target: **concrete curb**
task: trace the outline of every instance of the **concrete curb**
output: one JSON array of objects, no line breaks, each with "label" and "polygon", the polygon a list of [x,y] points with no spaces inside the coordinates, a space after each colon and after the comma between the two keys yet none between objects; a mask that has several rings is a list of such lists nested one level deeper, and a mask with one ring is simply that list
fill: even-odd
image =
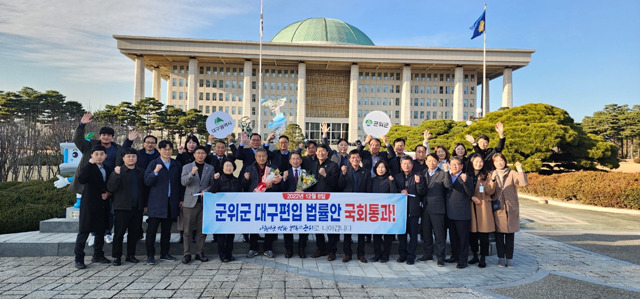
[{"label": "concrete curb", "polygon": [[571,203],[549,198],[543,197],[538,197],[528,194],[518,193],[519,198],[523,198],[529,200],[537,201],[540,203],[545,203],[551,205],[575,209],[588,210],[600,212],[604,212],[611,213],[633,215],[640,216],[640,210],[633,210],[629,209],[615,208],[601,207],[588,205],[577,203]]}]

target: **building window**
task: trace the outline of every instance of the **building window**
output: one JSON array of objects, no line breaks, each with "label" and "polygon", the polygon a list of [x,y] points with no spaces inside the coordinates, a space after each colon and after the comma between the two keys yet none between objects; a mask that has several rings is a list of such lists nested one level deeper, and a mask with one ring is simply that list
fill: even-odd
[{"label": "building window", "polygon": [[476,101],[472,99],[470,100],[469,101],[469,107],[474,107],[474,102]]},{"label": "building window", "polygon": [[178,69],[176,65],[174,65],[173,68],[173,72],[174,74],[178,74]]},{"label": "building window", "polygon": [[236,113],[236,107],[232,107],[232,115],[235,115]]},{"label": "building window", "polygon": [[179,100],[183,100],[183,92],[179,92]]},{"label": "building window", "polygon": [[395,117],[396,119],[400,118],[400,116],[399,111],[395,111]]},{"label": "building window", "polygon": [[439,88],[440,93],[439,91],[440,94],[444,94],[443,90],[444,92],[444,88],[445,87],[441,86]]},{"label": "building window", "polygon": [[420,111],[420,119],[424,119],[424,115],[425,117],[424,112],[424,111]]},{"label": "building window", "polygon": [[418,119],[418,111],[414,111],[413,119],[414,117],[414,119]]},{"label": "building window", "polygon": [[212,70],[213,75],[217,75],[218,74],[217,67],[213,67]]},{"label": "building window", "polygon": [[238,114],[241,115],[242,115],[243,108],[242,107],[238,107]]},{"label": "building window", "polygon": [[199,100],[203,100],[204,98],[204,96],[202,92],[200,92],[199,95]]},{"label": "building window", "polygon": [[184,66],[180,66],[180,73],[182,74],[186,73],[185,72]]},{"label": "building window", "polygon": [[206,80],[206,86],[207,88],[211,87],[211,81],[210,80]]},{"label": "building window", "polygon": [[252,112],[251,113],[252,115],[256,115],[256,109],[257,108],[253,107],[251,109]]},{"label": "building window", "polygon": [[205,106],[205,113],[208,114],[210,113],[210,106]]},{"label": "building window", "polygon": [[[465,99],[463,102],[463,105],[464,107],[468,107],[468,100]],[[466,117],[465,118],[466,120]]]},{"label": "building window", "polygon": [[172,86],[176,86],[177,84],[177,80],[178,79],[174,78],[172,80]]},{"label": "building window", "polygon": [[176,91],[173,91],[172,94],[172,100],[176,100]]},{"label": "building window", "polygon": [[238,94],[238,102],[242,102],[243,100],[243,94]]}]

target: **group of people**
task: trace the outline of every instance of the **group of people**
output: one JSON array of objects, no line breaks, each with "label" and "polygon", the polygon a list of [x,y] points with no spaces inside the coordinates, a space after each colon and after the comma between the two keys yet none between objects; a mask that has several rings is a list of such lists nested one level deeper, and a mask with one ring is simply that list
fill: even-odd
[{"label": "group of people", "polygon": [[[496,148],[488,148],[489,137],[481,135],[476,142],[472,136],[466,136],[476,152],[468,156],[464,144],[455,144],[452,157],[444,146],[437,145],[434,153],[430,153],[429,132],[425,130],[423,144],[415,147],[415,159],[405,153],[405,140],[398,138],[390,145],[384,135],[381,139],[368,137],[359,147],[348,152],[349,144],[345,139],[338,140],[337,151],[330,148],[328,140],[329,125],[322,124],[323,142],[307,141],[305,157],[300,150],[289,151],[289,138],[284,135],[278,137],[276,150],[270,152],[269,145],[274,138],[272,133],[263,144],[260,134],[242,135],[237,146],[230,135],[224,140],[210,137],[207,146],[200,145],[196,136],[189,136],[177,157],[173,159],[174,144],[168,140],[158,141],[152,134],[143,138],[143,148],[138,150],[130,148],[138,133],[131,131],[123,147],[113,142],[114,130],[107,127],[101,129],[97,140],[84,140],[84,128],[92,119],[89,112],[82,117],[74,136],[74,142],[84,155],[77,170],[71,189],[82,194],[79,231],[75,245],[76,267],[84,270],[84,247],[90,233],[96,234],[92,262],[122,264],[124,235],[128,232],[126,262],[136,263],[136,242],[143,237],[142,224],[143,213],[148,215],[145,243],[147,264],[155,264],[155,250],[156,234],[160,225],[160,260],[178,260],[169,253],[172,223],[177,219],[184,246],[182,262],[188,264],[194,258],[203,262],[209,261],[204,252],[205,237],[202,233],[203,197],[204,192],[339,192],[362,193],[401,193],[407,196],[406,234],[396,235],[399,242],[397,262],[415,264],[419,234],[424,242],[424,253],[417,261],[436,260],[438,266],[444,266],[446,262],[457,263],[458,269],[477,262],[479,267],[486,267],[490,233],[495,232],[500,267],[513,267],[514,233],[519,230],[517,185],[526,186],[527,179],[519,162],[515,163],[515,171],[508,168],[506,158],[501,154],[505,141],[502,123],[495,124],[500,140]],[[357,238],[356,259],[362,263],[389,261],[394,235],[373,235],[374,257],[365,258],[365,240],[369,235],[359,234]],[[336,259],[340,234],[315,234],[316,251],[310,257],[317,258],[326,256],[330,262]],[[234,262],[233,249],[234,234],[216,235],[219,259],[223,262]],[[112,261],[104,257],[104,233],[114,225]],[[275,257],[273,246],[278,234],[265,234],[262,253],[269,258]],[[353,259],[352,234],[343,234],[343,263]],[[247,257],[252,258],[260,254],[259,234],[248,234],[250,248]],[[317,183],[305,190],[298,190],[303,170],[316,177]],[[285,258],[294,256],[294,234],[284,234]],[[307,234],[299,234],[296,250],[299,258],[306,258]],[[264,182],[268,169],[278,169],[282,175],[273,180]],[[444,257],[448,229],[451,246],[450,259]],[[243,161],[239,175],[235,177],[236,160]],[[380,151],[383,142],[388,151]],[[474,257],[468,261],[469,249]]]}]

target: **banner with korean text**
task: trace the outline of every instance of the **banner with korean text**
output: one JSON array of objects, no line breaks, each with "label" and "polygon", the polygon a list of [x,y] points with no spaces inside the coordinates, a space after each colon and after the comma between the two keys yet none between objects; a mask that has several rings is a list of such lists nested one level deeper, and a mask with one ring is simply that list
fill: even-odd
[{"label": "banner with korean text", "polygon": [[205,193],[203,205],[203,234],[242,233],[330,233],[404,234],[406,229],[406,197],[402,194],[348,193]]}]

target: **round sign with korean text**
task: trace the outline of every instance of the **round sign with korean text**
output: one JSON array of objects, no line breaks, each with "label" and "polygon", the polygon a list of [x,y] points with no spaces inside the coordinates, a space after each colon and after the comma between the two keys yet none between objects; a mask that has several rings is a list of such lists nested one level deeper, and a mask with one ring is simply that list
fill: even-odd
[{"label": "round sign with korean text", "polygon": [[374,138],[378,138],[385,135],[389,132],[391,126],[391,122],[389,116],[385,113],[381,111],[372,111],[367,114],[364,119],[362,125],[363,129],[366,134],[370,135]]},{"label": "round sign with korean text", "polygon": [[232,117],[227,113],[222,111],[218,111],[211,114],[207,119],[206,124],[206,128],[208,132],[217,138],[223,138],[232,133],[235,123]]}]

